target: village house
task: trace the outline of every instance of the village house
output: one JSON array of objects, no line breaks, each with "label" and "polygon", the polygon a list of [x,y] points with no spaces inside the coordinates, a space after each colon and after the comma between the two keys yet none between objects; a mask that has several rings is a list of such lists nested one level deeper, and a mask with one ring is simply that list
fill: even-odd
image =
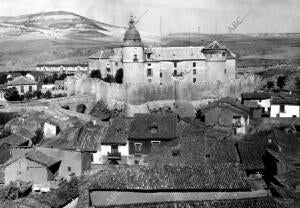
[{"label": "village house", "polygon": [[273,117],[299,117],[300,115],[300,99],[292,97],[273,97],[271,101],[271,111],[270,116]]},{"label": "village house", "polygon": [[10,81],[11,81],[18,77],[22,76],[22,74],[17,72],[12,72],[7,75],[7,80]]},{"label": "village house", "polygon": [[249,117],[250,113],[250,109],[231,98],[223,98],[223,99],[208,104],[207,106],[200,108],[202,120],[204,121],[206,125],[211,126],[222,126],[230,128],[232,128],[234,134],[246,134],[249,123],[250,118]]},{"label": "village house", "polygon": [[129,149],[128,134],[130,126],[130,124],[132,120],[131,118],[114,118],[110,120],[110,123],[107,132],[104,138],[101,142],[101,150],[99,153],[100,155],[96,157],[98,158],[93,160],[95,161],[95,164],[99,157],[99,163],[104,164],[127,164],[127,159],[129,155]]},{"label": "village house", "polygon": [[42,153],[34,149],[26,153],[24,156],[22,156],[13,158],[3,165],[4,173],[4,184],[7,185],[11,182],[19,180],[24,181],[29,181],[35,184],[43,184],[54,180],[57,175],[58,168],[60,164],[60,160],[58,160]]},{"label": "village house", "polygon": [[161,146],[165,145],[169,142],[177,138],[178,138],[177,129],[177,118],[176,114],[158,114],[153,113],[151,114],[135,114],[132,121],[130,126],[128,135],[129,147],[129,151],[128,164],[143,164],[145,159],[150,153],[152,148],[158,145]]},{"label": "village house", "polygon": [[46,138],[52,138],[56,136],[60,132],[59,125],[55,123],[49,119],[44,122],[43,131],[45,139]]},{"label": "village house", "polygon": [[11,81],[9,81],[6,85],[7,88],[16,88],[19,94],[22,95],[23,95],[28,92],[32,93],[37,90],[37,82],[27,78],[23,76],[20,76]]},{"label": "village house", "polygon": [[250,108],[251,113],[251,117],[255,119],[255,118],[268,117],[270,116],[271,104],[271,94],[268,92],[255,92],[257,91],[250,93],[242,93],[241,96],[241,103],[246,106]]}]

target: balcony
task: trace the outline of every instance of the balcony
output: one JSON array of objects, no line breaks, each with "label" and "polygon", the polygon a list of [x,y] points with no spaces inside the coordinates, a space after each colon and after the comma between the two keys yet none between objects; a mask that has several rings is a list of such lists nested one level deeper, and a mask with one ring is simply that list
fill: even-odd
[{"label": "balcony", "polygon": [[111,160],[121,160],[121,153],[117,151],[111,151],[113,152],[108,152],[108,159]]}]

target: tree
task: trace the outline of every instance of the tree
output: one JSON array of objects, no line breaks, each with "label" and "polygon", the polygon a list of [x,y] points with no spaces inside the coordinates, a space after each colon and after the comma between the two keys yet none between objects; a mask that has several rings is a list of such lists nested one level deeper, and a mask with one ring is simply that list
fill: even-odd
[{"label": "tree", "polygon": [[277,80],[277,85],[281,90],[285,85],[286,76],[279,76]]},{"label": "tree", "polygon": [[92,70],[90,74],[90,77],[93,78],[97,78],[101,79],[102,78],[101,73],[101,71],[99,70]]},{"label": "tree", "polygon": [[5,74],[1,74],[0,77],[0,84],[5,84],[8,80],[7,79],[7,75]]},{"label": "tree", "polygon": [[295,80],[295,85],[296,89],[300,89],[300,78],[298,77],[296,77]]},{"label": "tree", "polygon": [[123,69],[121,68],[117,70],[115,77],[115,82],[121,84],[123,83]]},{"label": "tree", "polygon": [[268,81],[267,84],[267,88],[270,89],[274,87],[274,82],[272,81]]},{"label": "tree", "polygon": [[6,100],[11,101],[19,101],[21,98],[16,88],[14,87],[12,88],[8,88],[5,93],[4,96]]},{"label": "tree", "polygon": [[42,98],[45,98],[50,99],[52,97],[52,93],[48,90],[46,92],[42,94]]},{"label": "tree", "polygon": [[33,97],[37,97],[35,98],[40,99],[42,95],[42,92],[39,90],[37,90],[33,92]]},{"label": "tree", "polygon": [[61,74],[58,78],[58,80],[63,80],[68,76],[66,75],[68,74],[65,73]]}]

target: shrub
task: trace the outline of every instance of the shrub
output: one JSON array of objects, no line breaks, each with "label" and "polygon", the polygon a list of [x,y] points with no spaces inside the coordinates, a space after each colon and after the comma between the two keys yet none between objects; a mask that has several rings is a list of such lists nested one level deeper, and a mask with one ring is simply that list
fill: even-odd
[{"label": "shrub", "polygon": [[281,90],[285,85],[286,76],[279,76],[277,80],[277,85]]},{"label": "shrub", "polygon": [[121,68],[117,70],[115,77],[115,82],[121,84],[123,83],[123,69]]},{"label": "shrub", "polygon": [[18,92],[16,88],[14,87],[12,88],[8,88],[5,93],[4,96],[6,100],[11,101],[17,101],[21,100],[21,97]]},{"label": "shrub", "polygon": [[101,73],[101,71],[99,70],[92,70],[90,74],[90,77],[93,78],[97,78],[101,79],[102,78]]}]

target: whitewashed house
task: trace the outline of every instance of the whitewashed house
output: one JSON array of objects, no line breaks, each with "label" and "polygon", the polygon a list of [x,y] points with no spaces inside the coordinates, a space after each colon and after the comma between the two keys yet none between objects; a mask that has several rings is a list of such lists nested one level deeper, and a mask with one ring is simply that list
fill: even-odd
[{"label": "whitewashed house", "polygon": [[6,85],[7,88],[11,88],[15,87],[20,95],[24,95],[27,92],[31,92],[31,93],[37,90],[37,82],[27,78],[28,77],[20,76],[11,81],[9,81]]},{"label": "whitewashed house", "polygon": [[300,99],[291,97],[281,98],[283,97],[273,97],[271,101],[271,110],[270,117],[299,117],[300,115]]},{"label": "whitewashed house", "polygon": [[93,161],[94,164],[127,164],[127,159],[129,155],[129,150],[128,133],[130,126],[131,120],[133,119],[125,118],[116,118],[111,120],[110,124],[105,137],[104,138],[101,142],[101,150],[95,154],[92,156],[94,156]]},{"label": "whitewashed house", "polygon": [[44,137],[47,138],[52,138],[54,137],[58,134],[59,130],[59,126],[50,121],[46,121],[44,124],[43,130],[44,134]]}]

